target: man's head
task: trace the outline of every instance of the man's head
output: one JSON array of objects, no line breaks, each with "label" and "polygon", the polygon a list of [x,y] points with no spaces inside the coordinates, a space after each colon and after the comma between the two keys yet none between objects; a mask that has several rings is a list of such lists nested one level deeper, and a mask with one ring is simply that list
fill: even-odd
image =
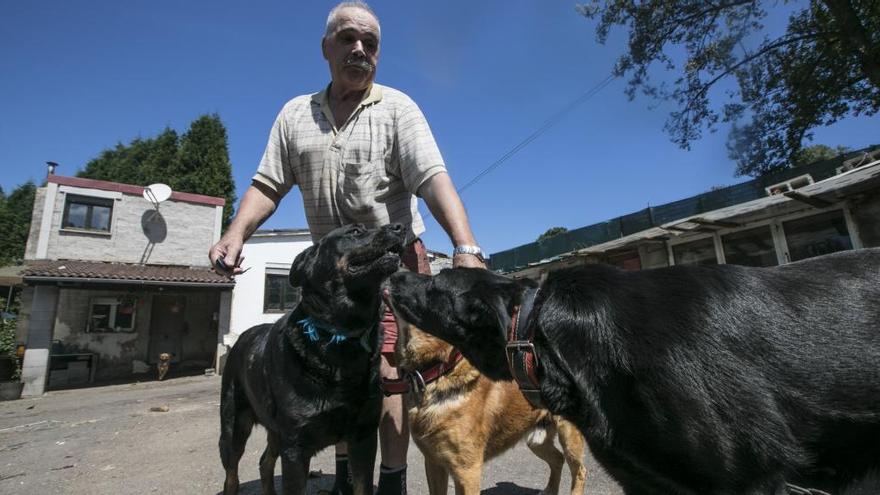
[{"label": "man's head", "polygon": [[380,30],[378,18],[364,2],[342,2],[332,9],[328,17],[325,34],[322,40],[322,54],[328,62],[333,83],[345,91],[365,90],[373,81],[378,61],[380,42]]}]

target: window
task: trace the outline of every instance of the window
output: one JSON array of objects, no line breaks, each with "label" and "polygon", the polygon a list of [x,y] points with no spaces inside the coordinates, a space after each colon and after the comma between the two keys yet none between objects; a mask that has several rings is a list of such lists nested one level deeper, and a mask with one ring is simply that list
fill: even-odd
[{"label": "window", "polygon": [[90,197],[86,196],[68,195],[66,201],[62,226],[65,229],[72,229],[87,230],[105,232],[110,232],[113,204],[113,199]]},{"label": "window", "polygon": [[769,225],[731,233],[721,236],[722,244],[726,263],[740,265],[761,267],[778,265],[778,260],[771,231]]},{"label": "window", "polygon": [[88,322],[87,327],[87,332],[133,332],[136,313],[137,299],[127,296],[117,297],[94,298],[91,302]]},{"label": "window", "polygon": [[715,251],[714,242],[714,238],[710,237],[704,239],[680,244],[672,246],[674,264],[679,265],[710,265],[718,263]]},{"label": "window", "polygon": [[834,252],[853,249],[852,241],[847,227],[845,218],[842,210],[836,210],[820,214],[788,221],[782,223],[791,262]]},{"label": "window", "polygon": [[291,287],[289,283],[289,278],[287,274],[281,274],[267,273],[265,281],[264,300],[264,313],[281,313],[292,309],[300,302],[300,289]]}]

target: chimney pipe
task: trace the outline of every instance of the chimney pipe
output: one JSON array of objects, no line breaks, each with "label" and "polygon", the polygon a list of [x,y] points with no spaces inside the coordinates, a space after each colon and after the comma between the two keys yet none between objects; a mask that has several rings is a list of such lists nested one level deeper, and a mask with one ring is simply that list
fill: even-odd
[{"label": "chimney pipe", "polygon": [[51,161],[47,161],[46,163],[48,167],[48,171],[47,175],[53,175],[55,174],[55,170],[58,165],[58,163]]}]

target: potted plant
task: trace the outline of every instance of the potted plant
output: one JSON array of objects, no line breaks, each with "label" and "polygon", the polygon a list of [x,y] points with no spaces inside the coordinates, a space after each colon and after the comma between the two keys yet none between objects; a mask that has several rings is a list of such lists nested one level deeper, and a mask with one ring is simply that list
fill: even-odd
[{"label": "potted plant", "polygon": [[0,400],[12,400],[20,398],[23,386],[23,384],[20,380],[21,372],[20,362],[16,354],[16,318],[0,318]]}]

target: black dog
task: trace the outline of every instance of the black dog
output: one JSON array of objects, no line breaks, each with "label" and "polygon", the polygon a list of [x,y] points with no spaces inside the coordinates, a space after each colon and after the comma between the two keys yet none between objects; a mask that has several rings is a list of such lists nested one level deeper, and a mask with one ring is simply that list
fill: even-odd
[{"label": "black dog", "polygon": [[282,456],[282,480],[285,494],[304,494],[311,456],[324,448],[340,441],[348,442],[351,474],[356,495],[371,495],[377,431],[381,407],[379,376],[381,282],[398,268],[404,233],[400,225],[396,224],[369,231],[360,225],[340,227],[297,256],[290,271],[290,285],[302,287],[302,299],[296,308],[275,323],[256,326],[243,333],[230,351],[222,379],[220,455],[226,474],[224,494],[237,494],[239,484],[237,467],[254,422],[263,425],[268,431],[268,445],[260,460],[260,476],[264,494],[274,494],[274,466],[278,456]]},{"label": "black dog", "polygon": [[[540,288],[532,315],[541,399],[552,412],[573,421],[585,435],[594,455],[629,494],[783,494],[787,484],[834,491],[880,467],[880,248],[834,254],[773,268],[751,268],[735,266],[681,266],[628,273],[602,264],[553,271]],[[481,372],[495,379],[511,379],[505,354],[506,330],[530,282],[513,280],[479,269],[450,269],[432,278],[403,271],[390,277],[390,298],[396,312],[418,327],[455,345]]]}]

